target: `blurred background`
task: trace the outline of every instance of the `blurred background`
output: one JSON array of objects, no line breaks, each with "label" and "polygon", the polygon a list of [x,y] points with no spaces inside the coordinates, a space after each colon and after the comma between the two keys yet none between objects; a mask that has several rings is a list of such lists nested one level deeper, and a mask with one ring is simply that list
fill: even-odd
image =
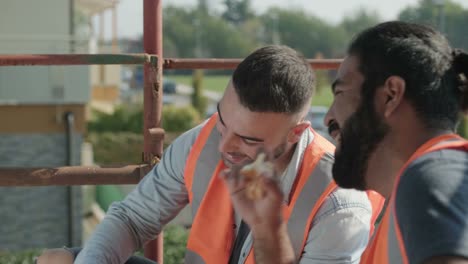
[{"label": "blurred background", "polygon": [[[143,70],[142,66],[95,65],[91,66],[74,66],[0,67],[0,167],[50,167],[72,165],[108,165],[140,163],[143,143]],[[401,20],[429,24],[443,32],[454,46],[468,50],[468,1],[464,0],[311,0],[163,0],[163,53],[165,58],[242,58],[257,48],[269,44],[284,44],[298,50],[308,58],[342,58],[348,43],[356,33],[377,23],[389,20]],[[127,53],[143,53],[143,3],[139,0],[5,0],[0,2],[0,54]],[[44,248],[83,245],[111,203],[122,198],[133,189],[134,185],[102,186],[48,187],[0,187],[0,264],[32,263],[32,257]],[[164,70],[163,127],[167,133],[165,140],[166,145],[183,132],[200,123],[216,111],[215,106],[226,86],[232,72],[227,70]],[[318,84],[308,117],[314,129],[327,137],[323,119],[332,99],[330,86],[336,71],[316,71]],[[191,224],[190,214],[184,210],[167,228],[165,234],[165,263],[182,263],[188,228]],[[467,137],[466,119],[459,127],[459,133]]]}]

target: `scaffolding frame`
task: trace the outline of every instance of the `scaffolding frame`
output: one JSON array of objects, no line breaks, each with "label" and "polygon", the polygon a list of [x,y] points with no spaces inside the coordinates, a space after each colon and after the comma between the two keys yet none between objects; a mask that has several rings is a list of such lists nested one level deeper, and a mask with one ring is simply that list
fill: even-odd
[{"label": "scaffolding frame", "polygon": [[[195,59],[163,58],[162,43],[162,0],[143,0],[143,26],[144,54],[28,54],[0,55],[0,66],[28,66],[73,65],[107,65],[111,64],[128,65],[144,65],[144,71],[144,133],[144,143],[142,159],[142,164],[129,165],[119,167],[71,166],[51,168],[0,168],[0,186],[4,187],[21,186],[50,186],[59,185],[63,186],[80,185],[127,184],[137,184],[160,160],[163,149],[164,130],[160,127],[161,123],[162,99],[162,69],[235,69],[242,59],[200,58]],[[163,234],[161,233],[156,240],[149,242],[145,247],[145,257],[163,264]],[[337,69],[342,59],[308,59],[310,65],[315,69]]]}]

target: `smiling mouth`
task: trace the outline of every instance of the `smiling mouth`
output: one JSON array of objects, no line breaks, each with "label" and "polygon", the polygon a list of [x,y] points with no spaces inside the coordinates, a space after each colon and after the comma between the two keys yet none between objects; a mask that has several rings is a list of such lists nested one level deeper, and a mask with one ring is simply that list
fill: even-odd
[{"label": "smiling mouth", "polygon": [[334,130],[329,133],[332,138],[336,140],[339,135],[339,130],[335,129],[337,130]]},{"label": "smiling mouth", "polygon": [[337,142],[339,141],[340,135],[341,134],[340,131],[338,124],[336,122],[332,122],[329,126],[328,128],[328,132],[331,137]]},{"label": "smiling mouth", "polygon": [[341,134],[339,130],[337,129],[335,130],[333,130],[330,134],[330,136],[334,139],[336,143],[339,143],[341,138]]},{"label": "smiling mouth", "polygon": [[245,160],[246,156],[244,155],[239,155],[223,154],[222,156],[224,160],[233,165],[237,165],[242,163],[246,161]]}]

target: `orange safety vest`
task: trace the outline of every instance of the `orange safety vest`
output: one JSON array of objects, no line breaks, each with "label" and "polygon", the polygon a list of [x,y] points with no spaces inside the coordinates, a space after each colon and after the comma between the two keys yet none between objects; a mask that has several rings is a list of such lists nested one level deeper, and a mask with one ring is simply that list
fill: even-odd
[{"label": "orange safety vest", "polygon": [[468,152],[468,141],[454,134],[448,134],[436,137],[428,141],[419,148],[416,151],[410,158],[402,168],[397,176],[390,200],[381,222],[373,239],[361,257],[361,264],[409,264],[401,234],[399,225],[397,221],[395,207],[395,196],[400,178],[406,169],[413,161],[427,153],[443,149],[460,149]]},{"label": "orange safety vest", "polygon": [[[198,264],[213,264],[228,263],[233,245],[235,234],[234,212],[229,193],[223,181],[218,177],[219,172],[226,167],[220,158],[213,158],[219,156],[217,148],[220,138],[219,132],[214,128],[218,118],[216,113],[207,122],[201,130],[188,156],[187,162],[184,173],[185,184],[189,195],[189,200],[192,210],[193,221],[187,245],[185,263]],[[303,250],[315,215],[327,196],[337,187],[331,176],[331,168],[333,161],[334,146],[324,138],[314,132],[314,141],[306,148],[301,167],[293,185],[293,190],[290,195],[290,203],[283,207],[283,215],[288,224],[288,231],[295,254],[299,260]],[[382,206],[383,198],[375,193],[370,193],[374,201],[373,206]],[[252,249],[247,256],[242,256],[248,264],[255,264]],[[375,220],[380,210],[378,210],[375,217],[371,217]]]}]

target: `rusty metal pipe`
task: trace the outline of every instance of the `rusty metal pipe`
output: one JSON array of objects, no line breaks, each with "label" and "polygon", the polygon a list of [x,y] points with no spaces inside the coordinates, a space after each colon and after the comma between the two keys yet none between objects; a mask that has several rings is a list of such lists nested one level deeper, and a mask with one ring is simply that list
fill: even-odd
[{"label": "rusty metal pipe", "polygon": [[[235,69],[242,59],[236,59],[206,58],[202,58],[198,59],[192,58],[188,59],[170,58],[165,58],[163,67],[166,69]],[[323,70],[330,69],[334,69],[338,68],[343,59],[308,59],[308,61],[313,68]]]},{"label": "rusty metal pipe", "polygon": [[45,65],[89,65],[93,64],[95,65],[126,64],[134,65],[147,63],[151,64],[155,61],[158,61],[153,56],[146,54],[17,54],[13,55],[0,55],[0,66],[22,66]]},{"label": "rusty metal pipe", "polygon": [[77,185],[91,185],[114,184],[137,184],[151,169],[150,165],[145,164],[139,165],[130,165],[119,167],[110,167],[76,166],[49,168],[0,168],[0,186],[51,186],[56,185],[60,186]]},{"label": "rusty metal pipe", "polygon": [[[17,54],[15,55],[0,55],[0,66],[21,66],[44,65],[88,65],[92,64],[96,65],[119,64],[147,64],[155,69],[158,64],[158,56],[145,54],[35,54]],[[163,60],[163,69],[234,69],[243,59],[204,58],[196,59],[167,58]],[[314,69],[337,69],[343,59],[309,59],[308,61]],[[155,73],[153,83],[161,82],[161,77],[157,78]]]},{"label": "rusty metal pipe", "polygon": [[[162,30],[162,0],[143,0],[143,21],[144,27],[143,31],[144,47],[144,52],[148,54],[153,54],[160,58],[157,62],[152,64],[146,63],[144,66],[144,131],[144,145],[143,158],[145,163],[154,164],[159,161],[162,154],[163,146],[163,141],[161,136],[159,140],[155,140],[150,130],[157,133],[154,129],[160,127],[161,122],[162,100],[163,93],[162,84],[163,53]],[[161,231],[156,240],[150,242],[145,245],[145,256],[150,259],[158,262],[158,264],[163,264],[163,234]]]}]

